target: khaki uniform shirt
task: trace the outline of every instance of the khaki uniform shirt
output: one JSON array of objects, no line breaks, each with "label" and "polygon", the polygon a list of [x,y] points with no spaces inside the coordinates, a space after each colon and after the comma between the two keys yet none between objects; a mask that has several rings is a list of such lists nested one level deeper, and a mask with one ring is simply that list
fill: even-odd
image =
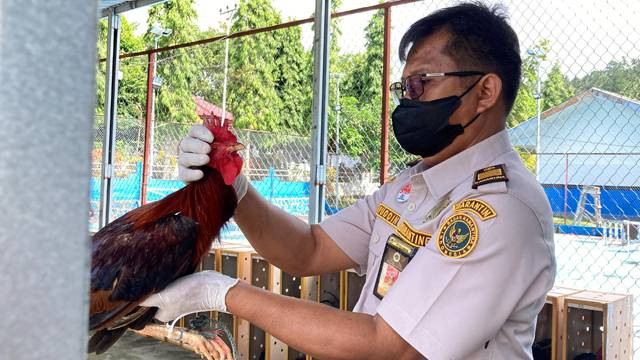
[{"label": "khaki uniform shirt", "polygon": [[[429,360],[450,359],[530,359],[537,315],[543,306],[546,294],[554,282],[556,268],[554,251],[552,213],[544,192],[511,145],[506,131],[502,131],[429,169],[422,163],[406,170],[374,193],[322,222],[321,226],[346,254],[358,264],[356,271],[367,275],[366,282],[354,311],[379,315],[406,341]],[[400,248],[416,251],[411,260],[387,244],[392,241],[397,247],[398,238],[403,240]]]}]

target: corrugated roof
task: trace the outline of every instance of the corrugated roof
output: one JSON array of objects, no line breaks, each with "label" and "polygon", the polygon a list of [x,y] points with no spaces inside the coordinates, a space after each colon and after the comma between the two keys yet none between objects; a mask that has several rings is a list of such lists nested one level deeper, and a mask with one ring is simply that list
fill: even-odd
[{"label": "corrugated roof", "polygon": [[[223,117],[222,116],[222,109],[219,107],[209,102],[198,96],[192,96],[192,97],[196,105],[196,113],[198,116],[209,115],[213,115],[219,118]],[[227,110],[225,112],[225,121],[231,121],[232,125],[234,117],[232,113]]]},{"label": "corrugated roof", "polygon": [[[566,181],[570,184],[579,184],[621,186],[640,186],[640,102],[603,90],[592,88],[541,114],[540,131],[540,162],[539,181],[546,184],[561,184]],[[512,145],[525,149],[529,152],[535,152],[537,132],[537,119],[534,117],[509,130],[509,135]]]},{"label": "corrugated roof", "polygon": [[[541,114],[541,152],[605,152],[609,153],[622,152],[640,152],[640,145],[639,127],[640,123],[640,102],[620,95],[596,88],[592,88],[546,111]],[[536,148],[537,126],[537,117],[533,117],[509,130],[509,135],[513,145],[532,150]]]}]

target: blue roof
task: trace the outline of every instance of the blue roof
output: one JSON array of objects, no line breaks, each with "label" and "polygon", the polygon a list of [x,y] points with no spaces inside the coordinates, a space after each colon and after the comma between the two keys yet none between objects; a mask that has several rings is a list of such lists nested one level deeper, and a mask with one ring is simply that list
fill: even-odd
[{"label": "blue roof", "polygon": [[[640,186],[640,102],[596,88],[592,88],[541,114],[540,137],[540,182],[548,184],[563,184],[566,180],[569,184],[588,185],[628,186]],[[536,148],[537,119],[534,117],[509,130],[509,137],[513,145],[534,153]]]},{"label": "blue roof", "polygon": [[[592,88],[541,114],[541,142],[540,149],[541,153],[619,153],[640,152],[640,102],[596,88]],[[537,118],[533,117],[509,130],[509,135],[513,145],[535,151]]]}]

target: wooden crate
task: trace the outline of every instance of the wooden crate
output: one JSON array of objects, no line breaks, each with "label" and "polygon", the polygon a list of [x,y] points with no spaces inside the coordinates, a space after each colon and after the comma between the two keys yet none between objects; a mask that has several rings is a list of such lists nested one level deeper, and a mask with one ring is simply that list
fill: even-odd
[{"label": "wooden crate", "polygon": [[360,276],[353,270],[349,270],[345,272],[344,282],[345,281],[344,287],[346,292],[345,297],[345,310],[352,311],[359,298],[365,283],[366,279],[365,275]]},{"label": "wooden crate", "polygon": [[538,354],[541,358],[546,359],[558,360],[562,358],[562,346],[564,334],[564,297],[580,292],[582,290],[556,286],[551,289],[547,294],[544,306],[538,315],[534,343],[539,345],[544,344],[544,350],[538,347]]},{"label": "wooden crate", "polygon": [[[250,247],[225,243],[222,249],[215,250],[216,258],[221,265],[217,270],[229,276],[239,278],[250,283],[254,286],[280,294],[299,298],[303,297],[301,293],[302,289],[302,279],[285,273],[262,258]],[[289,347],[280,340],[244,319],[227,314],[219,313],[218,318],[232,328],[237,347],[239,360],[254,360],[263,358],[267,360],[287,360],[305,359],[305,355],[295,349]]]},{"label": "wooden crate", "polygon": [[[239,278],[261,288],[280,294],[313,301],[332,300],[332,305],[342,309],[352,309],[360,294],[364,281],[364,277],[360,277],[353,271],[345,271],[319,276],[314,276],[299,278],[283,272],[278,268],[268,263],[251,248],[242,244],[224,243],[222,248],[214,250],[204,259],[198,270],[215,270],[232,277]],[[267,360],[288,360],[311,359],[311,357],[287,345],[275,337],[241,318],[223,313],[210,313],[211,317],[225,323],[233,332],[237,347],[239,360],[253,360],[263,358]]]},{"label": "wooden crate", "polygon": [[343,308],[344,301],[343,278],[342,272],[336,272],[334,273],[324,274],[319,277],[319,302],[339,309]]},{"label": "wooden crate", "polygon": [[584,353],[601,353],[603,360],[632,359],[632,296],[625,294],[617,294],[586,290],[564,297],[564,312],[565,316],[564,337],[562,348],[562,360],[572,360],[577,356]]}]

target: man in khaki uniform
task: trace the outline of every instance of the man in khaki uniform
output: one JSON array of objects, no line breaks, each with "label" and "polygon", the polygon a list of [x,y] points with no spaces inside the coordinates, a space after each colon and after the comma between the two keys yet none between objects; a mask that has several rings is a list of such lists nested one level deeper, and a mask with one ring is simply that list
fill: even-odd
[{"label": "man in khaki uniform", "polygon": [[[505,128],[506,119],[518,91],[521,64],[517,37],[498,10],[475,4],[462,4],[435,12],[413,24],[400,43],[401,59],[406,61],[401,81],[391,86],[400,103],[393,113],[393,131],[403,149],[421,157],[421,161],[373,193],[318,225],[310,226],[269,204],[240,176],[233,185],[240,199],[234,219],[259,254],[285,271],[298,276],[319,274],[352,268],[368,277],[353,313],[267,292],[211,271],[184,277],[143,304],[160,307],[157,318],[166,322],[186,313],[209,310],[227,311],[250,321],[290,345],[317,358],[346,359],[530,359],[536,317],[555,278],[552,214],[544,192],[510,145]],[[180,175],[185,182],[201,178],[201,171],[190,167],[206,164],[212,135],[203,126],[194,126],[181,144]]]}]

